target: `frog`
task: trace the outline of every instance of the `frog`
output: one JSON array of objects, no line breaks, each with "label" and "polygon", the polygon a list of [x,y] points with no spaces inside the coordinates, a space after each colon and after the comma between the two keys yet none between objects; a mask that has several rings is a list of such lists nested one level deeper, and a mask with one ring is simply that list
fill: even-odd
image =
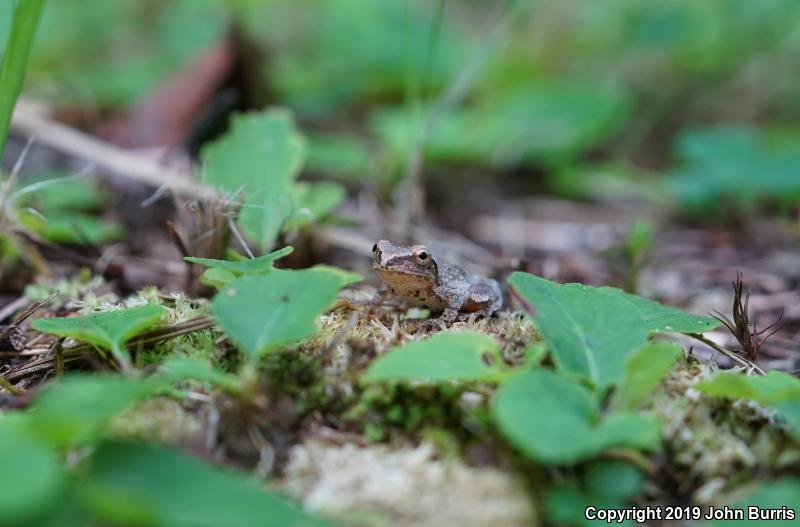
[{"label": "frog", "polygon": [[372,247],[373,259],[373,269],[378,272],[383,281],[373,302],[378,303],[391,293],[405,301],[407,305],[425,308],[432,313],[440,313],[439,317],[425,325],[431,328],[442,324],[450,324],[456,321],[460,316],[473,314],[489,318],[503,306],[503,296],[499,283],[493,279],[469,273],[459,266],[435,257],[426,245],[414,245],[408,246],[395,244],[387,240],[380,240]]}]

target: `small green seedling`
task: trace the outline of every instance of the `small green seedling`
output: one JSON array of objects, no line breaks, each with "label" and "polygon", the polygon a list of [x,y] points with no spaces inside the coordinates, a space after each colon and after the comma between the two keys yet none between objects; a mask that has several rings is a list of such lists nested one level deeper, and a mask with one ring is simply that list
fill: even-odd
[{"label": "small green seedling", "polygon": [[265,275],[243,276],[233,281],[216,295],[212,304],[214,316],[220,325],[251,360],[255,360],[262,355],[280,345],[294,342],[315,332],[315,318],[334,303],[338,291],[344,285],[341,273],[323,269],[277,270]]},{"label": "small green seedling", "polygon": [[223,260],[193,257],[184,257],[186,261],[208,267],[200,279],[203,284],[219,289],[223,288],[239,276],[250,274],[265,274],[273,271],[275,261],[293,252],[293,247],[288,246],[262,256],[250,259],[232,260]]},{"label": "small green seedling", "polygon": [[235,116],[232,121],[230,131],[220,139],[204,148],[202,152],[205,167],[204,176],[207,183],[221,187],[230,192],[239,192],[244,189],[245,201],[241,209],[238,221],[246,235],[262,249],[270,248],[286,221],[291,217],[295,210],[293,186],[304,161],[306,148],[305,139],[295,126],[291,113],[283,109],[271,109],[263,112]]},{"label": "small green seedling", "polygon": [[498,391],[492,403],[492,414],[501,432],[510,442],[535,461],[554,464],[571,464],[597,455],[610,448],[627,446],[647,450],[653,450],[660,441],[660,424],[657,419],[629,412],[612,413],[600,419],[597,403],[587,388],[549,370],[539,369],[520,373],[503,384]]},{"label": "small green seedling", "polygon": [[694,316],[680,310],[609,287],[591,287],[580,284],[558,284],[527,273],[515,272],[509,279],[510,285],[532,315],[559,368],[586,377],[601,388],[620,382],[624,374],[626,361],[629,355],[643,346],[653,333],[701,333],[717,327],[720,323],[713,318]]},{"label": "small green seedling", "polygon": [[168,313],[165,307],[155,304],[147,304],[142,306],[112,311],[106,311],[84,316],[74,317],[40,319],[33,322],[32,326],[35,330],[63,337],[70,337],[104,349],[110,350],[124,372],[130,373],[132,368],[129,355],[124,343],[138,335],[159,325],[162,319]]},{"label": "small green seedling", "polygon": [[262,256],[250,259],[234,260],[223,260],[193,257],[184,257],[186,261],[202,265],[210,269],[217,269],[229,272],[236,277],[247,274],[265,274],[274,270],[274,262],[279,259],[292,253],[294,249],[290,245],[283,248]]},{"label": "small green seedling", "polygon": [[[500,349],[499,345],[489,336],[471,331],[461,332],[442,332],[423,340],[407,343],[394,349],[374,360],[362,378],[368,382],[383,381],[414,381],[428,383],[455,381],[498,380],[503,376],[503,372],[496,365]],[[484,359],[490,357],[495,365],[490,366]]]}]

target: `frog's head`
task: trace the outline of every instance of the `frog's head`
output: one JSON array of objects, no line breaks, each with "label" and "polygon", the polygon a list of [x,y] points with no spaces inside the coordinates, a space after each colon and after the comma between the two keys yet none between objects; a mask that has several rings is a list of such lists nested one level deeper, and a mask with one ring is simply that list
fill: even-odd
[{"label": "frog's head", "polygon": [[403,246],[394,244],[386,240],[380,240],[373,247],[373,269],[379,272],[385,281],[389,283],[401,279],[408,279],[431,282],[436,282],[438,272],[436,264],[429,249],[423,245]]}]

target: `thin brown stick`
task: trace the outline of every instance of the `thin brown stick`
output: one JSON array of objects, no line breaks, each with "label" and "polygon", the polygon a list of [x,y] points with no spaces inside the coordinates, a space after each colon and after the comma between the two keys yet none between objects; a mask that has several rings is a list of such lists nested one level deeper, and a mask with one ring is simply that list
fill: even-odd
[{"label": "thin brown stick", "polygon": [[[154,330],[139,336],[126,343],[126,347],[132,351],[143,345],[156,343],[167,339],[210,328],[215,325],[215,321],[210,317],[204,316],[163,328]],[[4,377],[11,381],[19,379],[31,374],[51,367],[58,360],[54,352],[49,356],[24,364],[7,372]],[[64,363],[72,362],[92,353],[94,347],[89,344],[80,344],[67,348],[63,348],[61,355]]]}]

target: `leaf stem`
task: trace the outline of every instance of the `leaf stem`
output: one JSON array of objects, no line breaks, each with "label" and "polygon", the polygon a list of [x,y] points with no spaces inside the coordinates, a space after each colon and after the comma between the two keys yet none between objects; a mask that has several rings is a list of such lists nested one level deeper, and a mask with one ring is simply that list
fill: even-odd
[{"label": "leaf stem", "polygon": [[705,344],[746,368],[750,371],[754,371],[762,375],[765,374],[764,370],[755,364],[735,354],[734,352],[727,350],[713,341],[698,333],[687,333],[687,335]]}]

